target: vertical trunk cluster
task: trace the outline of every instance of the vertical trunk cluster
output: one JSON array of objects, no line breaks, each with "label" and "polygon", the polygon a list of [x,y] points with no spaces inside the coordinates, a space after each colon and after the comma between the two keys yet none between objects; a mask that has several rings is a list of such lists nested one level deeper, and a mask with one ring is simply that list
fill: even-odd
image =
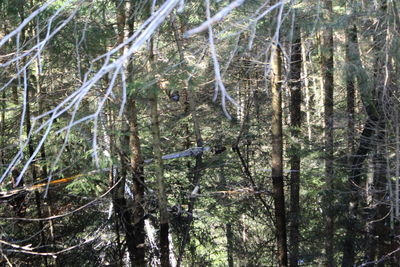
[{"label": "vertical trunk cluster", "polygon": [[[334,219],[332,203],[333,195],[333,178],[334,174],[333,163],[333,106],[334,73],[333,66],[333,31],[330,25],[326,25],[321,34],[321,47],[320,52],[321,60],[322,88],[324,95],[324,129],[325,151],[325,197],[324,201],[325,211],[325,246],[326,266],[335,266],[334,257]],[[332,0],[324,0],[324,13],[327,23],[331,23],[332,17]]]},{"label": "vertical trunk cluster", "polygon": [[283,170],[283,146],[282,123],[282,105],[281,82],[282,76],[281,71],[282,65],[281,52],[277,44],[273,44],[271,58],[271,64],[272,68],[271,77],[272,103],[272,111],[273,111],[271,128],[272,136],[272,176],[273,190],[276,225],[277,253],[278,262],[279,266],[288,266],[287,251],[287,243],[285,205],[284,189]]},{"label": "vertical trunk cluster", "polygon": [[[189,112],[192,118],[193,125],[196,142],[197,147],[203,147],[203,141],[200,129],[200,125],[196,111],[196,106],[193,92],[193,88],[190,76],[188,72],[184,82],[183,96],[184,108],[184,112]],[[189,239],[189,233],[191,225],[193,218],[193,214],[195,202],[196,198],[190,198],[188,209],[189,217],[184,231],[179,254],[177,265],[179,267],[182,261],[185,247]],[[183,43],[176,24],[175,17],[172,21],[172,26],[180,60],[182,63],[182,67],[186,73],[188,71],[188,67],[187,62],[185,56]],[[195,158],[195,164],[194,168],[190,172],[190,177],[192,177],[192,183],[195,188],[199,186],[201,176],[202,160],[203,156],[200,152]]]},{"label": "vertical trunk cluster", "polygon": [[[144,185],[143,162],[141,155],[140,142],[138,128],[136,102],[133,96],[128,96],[127,103],[127,108],[124,115],[127,119],[123,121],[123,130],[130,133],[121,138],[121,144],[122,150],[121,157],[121,180],[114,193],[114,202],[117,214],[125,232],[126,243],[132,266],[146,266],[145,255],[145,239],[144,216],[143,201],[144,203]],[[116,0],[117,14],[117,28],[118,34],[117,41],[119,44],[123,42],[125,38],[131,36],[134,31],[134,1],[125,2]],[[133,181],[132,191],[134,196],[133,207],[129,207],[126,199],[124,195],[125,185],[125,181],[130,171]],[[132,62],[128,62],[127,67],[127,82],[133,82],[132,66]],[[128,36],[125,36],[126,28],[128,28]]]},{"label": "vertical trunk cluster", "polygon": [[[21,80],[26,79],[28,83],[21,82],[18,86],[14,92],[14,96],[17,104],[18,102],[18,90],[24,90],[25,94],[24,96],[25,100],[24,100],[26,112],[25,117],[26,132],[26,136],[30,136],[32,128],[31,119],[31,109],[30,96],[35,94],[35,87],[27,69],[26,69],[25,73],[26,77],[21,77]],[[38,221],[38,232],[40,232],[40,242],[44,252],[46,252],[47,242],[46,243],[45,225],[43,221]],[[40,193],[38,191],[34,191],[37,216],[40,218],[43,217],[42,204]],[[31,181],[28,183],[32,184],[36,183],[38,178],[40,174],[36,165],[32,164],[30,167],[31,173]],[[18,1],[18,13],[22,22],[25,18],[25,6],[23,1]],[[32,157],[34,153],[35,147],[33,137],[31,137],[28,142],[28,148],[29,156]],[[25,43],[27,36],[25,35],[34,35],[34,31],[26,31],[26,28],[21,30],[21,43]],[[49,263],[47,257],[43,257],[44,266],[48,266]],[[36,85],[40,85],[40,81],[38,80]],[[30,2],[32,8],[34,3]],[[41,150],[41,154],[43,154],[44,150]]]},{"label": "vertical trunk cluster", "polygon": [[[135,239],[134,244],[135,249],[134,256],[134,262],[135,266],[146,266],[145,255],[145,228],[144,219],[145,215],[144,208],[144,192],[145,186],[144,182],[143,161],[141,153],[139,133],[139,126],[137,120],[137,116],[136,101],[133,95],[129,95],[127,101],[128,105],[127,110],[127,115],[130,135],[129,137],[130,159],[130,164],[133,182],[132,192],[134,196],[133,211],[133,235]],[[135,16],[134,12],[135,8],[135,0],[129,0],[127,24],[128,24],[128,37],[133,35],[134,31],[134,22]],[[127,79],[128,83],[133,81],[133,62],[128,62],[128,74]]]},{"label": "vertical trunk cluster", "polygon": [[290,193],[290,232],[289,236],[290,240],[290,253],[289,262],[292,267],[298,266],[299,254],[299,230],[300,208],[299,202],[300,180],[300,162],[301,164],[300,153],[301,146],[298,138],[300,133],[301,121],[301,99],[302,101],[301,86],[302,48],[300,30],[297,24],[294,29],[293,36],[294,36],[292,46],[290,72],[290,84],[289,84],[291,92],[290,107],[291,129],[292,142],[290,150],[290,164],[291,166],[290,181],[291,188]]},{"label": "vertical trunk cluster", "polygon": [[[365,257],[365,262],[373,262],[379,259],[378,266],[385,266],[385,261],[384,256],[390,252],[387,245],[389,238],[389,232],[386,224],[388,209],[385,202],[386,194],[387,172],[386,168],[387,164],[384,155],[384,148],[386,127],[382,99],[382,87],[380,83],[376,82],[372,85],[361,61],[359,51],[357,39],[357,30],[354,25],[348,34],[349,44],[354,46],[354,50],[349,53],[351,64],[358,67],[351,72],[355,75],[360,91],[361,98],[367,114],[367,119],[360,137],[359,145],[351,160],[351,174],[349,178],[351,193],[349,201],[349,213],[346,224],[346,235],[345,239],[342,266],[347,267],[353,266],[356,262],[355,242],[358,238],[357,233],[360,224],[357,210],[360,205],[359,189],[361,184],[363,174],[363,164],[368,156],[368,154],[372,154],[373,168],[373,177],[372,202],[377,204],[368,209],[369,218],[372,222],[367,222],[370,226],[367,230],[367,235]],[[377,33],[374,38],[374,48],[376,60],[374,75],[375,81],[384,80],[380,70],[383,69],[383,63],[379,52],[384,44],[385,38],[382,38],[383,28],[382,29],[383,22],[381,18],[378,21]],[[386,5],[386,1],[381,1],[381,9],[385,9]]]},{"label": "vertical trunk cluster", "polygon": [[385,69],[389,68],[390,62],[386,62],[385,57],[388,57],[383,52],[388,45],[387,40],[387,24],[386,17],[388,16],[387,9],[387,0],[379,1],[377,8],[378,20],[376,30],[373,37],[373,51],[375,52],[374,81],[373,100],[377,114],[377,121],[375,125],[375,137],[372,144],[376,147],[373,156],[373,164],[374,168],[373,173],[373,201],[375,208],[375,212],[371,214],[372,228],[372,245],[377,251],[368,256],[373,260],[379,259],[377,266],[385,266],[389,261],[379,260],[391,252],[389,237],[390,233],[389,220],[390,216],[387,215],[390,213],[387,203],[387,178],[388,172],[387,167],[386,148],[385,143],[387,127],[386,123],[387,115],[385,108],[384,95],[387,94],[385,86],[387,86],[385,81],[390,79],[391,73],[385,73]]},{"label": "vertical trunk cluster", "polygon": [[[169,216],[167,208],[168,203],[164,178],[164,169],[162,156],[161,143],[158,108],[158,96],[160,89],[156,83],[154,86],[148,89],[148,97],[150,109],[151,131],[153,146],[153,154],[155,161],[155,170],[158,187],[158,201],[160,217],[160,253],[161,251],[160,259],[162,267],[166,267],[170,266],[169,259]],[[150,39],[149,48],[149,55],[148,70],[151,76],[155,70],[154,44],[153,39]],[[150,16],[150,2],[148,5]]]},{"label": "vertical trunk cluster", "polygon": [[[132,223],[131,224],[132,216],[132,212],[127,203],[124,193],[128,169],[129,167],[127,160],[129,153],[127,148],[129,142],[127,134],[126,136],[121,137],[119,141],[120,145],[123,149],[120,153],[121,167],[119,172],[120,180],[116,186],[113,192],[113,203],[118,222],[118,226],[121,225],[125,233],[125,238],[128,252],[130,259],[132,265],[133,263],[134,257],[135,252],[133,230]],[[116,8],[117,12],[116,16],[117,26],[117,43],[119,44],[123,42],[125,38],[126,14],[126,8],[125,4],[121,1],[115,0]],[[123,131],[127,132],[128,128],[124,123],[123,127]],[[112,116],[115,116],[115,112],[112,112]],[[119,257],[123,257],[123,255],[119,255]]]},{"label": "vertical trunk cluster", "polygon": [[[356,232],[359,227],[358,217],[359,197],[359,190],[363,174],[363,164],[371,151],[372,151],[376,133],[376,129],[379,119],[372,95],[372,87],[369,83],[367,74],[361,62],[357,38],[357,28],[353,25],[348,32],[349,48],[353,48],[349,53],[349,66],[352,67],[348,73],[350,74],[354,74],[358,84],[361,96],[367,115],[367,119],[364,125],[364,128],[361,134],[358,146],[350,160],[351,163],[349,181],[349,185],[351,194],[348,200],[349,212],[345,227],[346,229],[346,235],[343,248],[343,253],[342,266],[347,267],[353,266],[355,263],[355,242],[357,238]],[[349,80],[346,88],[349,90]],[[351,95],[351,90],[348,94],[349,98]],[[348,108],[351,108],[351,103],[350,101]]]}]

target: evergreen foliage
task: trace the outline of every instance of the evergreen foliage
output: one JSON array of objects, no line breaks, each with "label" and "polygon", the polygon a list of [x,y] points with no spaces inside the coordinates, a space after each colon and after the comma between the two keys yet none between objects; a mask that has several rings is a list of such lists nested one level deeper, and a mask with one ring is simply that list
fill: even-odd
[{"label": "evergreen foliage", "polygon": [[[0,6],[0,266],[363,266],[400,266],[400,186],[400,132],[399,128],[400,20],[397,1],[309,0],[274,1],[208,0],[203,1],[65,0],[2,0]],[[180,154],[186,150],[185,156],[166,159],[163,155]]]}]

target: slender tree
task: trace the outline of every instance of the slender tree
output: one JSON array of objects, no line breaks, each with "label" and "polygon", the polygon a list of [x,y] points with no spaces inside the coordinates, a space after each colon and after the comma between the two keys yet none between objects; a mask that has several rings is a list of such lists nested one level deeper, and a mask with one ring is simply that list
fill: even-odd
[{"label": "slender tree", "polygon": [[334,81],[333,56],[333,31],[331,25],[328,24],[332,22],[332,0],[324,0],[324,13],[327,23],[321,34],[320,56],[321,58],[321,78],[324,95],[324,129],[325,151],[325,203],[325,242],[326,266],[335,266],[334,255],[334,219],[332,203],[333,195],[333,178],[334,174],[333,163],[334,158],[333,129],[333,109],[334,105],[333,100]]},{"label": "slender tree", "polygon": [[164,179],[164,171],[163,164],[161,147],[161,143],[158,113],[158,87],[149,89],[148,97],[150,104],[151,126],[153,144],[153,153],[155,160],[156,175],[157,179],[158,187],[158,198],[160,214],[160,240],[161,262],[161,266],[166,267],[170,266],[169,261],[169,242],[168,238],[169,228],[169,215],[167,209],[167,201],[165,184]]},{"label": "slender tree", "polygon": [[290,150],[290,163],[291,167],[290,180],[290,237],[290,250],[289,259],[290,266],[298,266],[299,254],[299,239],[300,235],[299,232],[300,210],[299,196],[300,186],[300,165],[301,161],[300,150],[301,148],[299,138],[301,123],[301,102],[302,98],[301,89],[302,85],[301,78],[301,73],[302,59],[300,29],[297,23],[293,30],[293,37],[291,54],[290,77],[290,88],[291,96],[290,107],[291,129],[292,144]]},{"label": "slender tree", "polygon": [[[140,144],[141,144],[139,136],[139,127],[137,117],[136,99],[133,95],[129,95],[128,98],[127,115],[130,135],[129,136],[130,160],[130,165],[133,181],[132,191],[134,196],[133,211],[133,225],[134,247],[135,247],[134,254],[134,265],[139,267],[146,266],[145,253],[146,249],[145,240],[145,236],[144,219],[145,215],[144,208],[144,192],[145,186],[143,166],[143,162]],[[127,19],[128,31],[128,38],[134,34],[135,4],[135,0],[130,0],[128,3],[128,15]],[[127,82],[130,83],[134,82],[132,61],[130,61],[128,65],[128,71]]]},{"label": "slender tree", "polygon": [[375,149],[373,156],[373,176],[374,180],[373,185],[373,201],[377,210],[372,218],[372,232],[375,237],[373,240],[373,245],[376,249],[376,255],[371,255],[372,260],[376,257],[379,260],[376,266],[385,266],[388,262],[381,259],[390,253],[389,239],[390,231],[388,216],[389,212],[388,206],[386,202],[387,194],[387,163],[385,142],[387,127],[386,121],[389,115],[385,111],[386,104],[384,100],[387,95],[386,80],[390,80],[391,73],[385,73],[385,69],[390,68],[390,62],[386,62],[385,57],[389,57],[383,53],[382,47],[388,47],[387,38],[387,21],[386,17],[391,15],[387,13],[387,0],[383,0],[378,3],[376,11],[378,17],[377,26],[373,38],[373,48],[375,60],[374,71],[374,87],[373,98],[378,115],[378,120],[375,126],[376,133],[373,142]]},{"label": "slender tree", "polygon": [[[351,175],[353,154],[355,153],[355,127],[354,122],[355,100],[355,79],[356,63],[353,56],[357,53],[356,49],[358,49],[357,42],[357,34],[356,27],[354,26],[346,30],[346,49],[345,53],[346,65],[346,88],[347,110],[347,148],[348,154],[347,158],[349,174],[350,175],[349,179],[351,179]],[[354,249],[347,240],[344,245],[345,247],[345,254],[354,254]]]},{"label": "slender tree", "polygon": [[[355,133],[354,118],[355,96],[355,82],[356,60],[354,57],[358,52],[357,32],[357,28],[354,26],[346,29],[346,49],[345,53],[346,67],[346,88],[347,110],[347,148],[348,154],[347,159],[350,178],[351,179],[352,160],[355,152]],[[351,244],[351,240],[346,240],[344,244],[345,249],[344,254],[349,259],[355,256],[349,256],[354,254],[354,249]],[[347,237],[352,239],[355,237]],[[354,260],[350,260],[351,263]]]},{"label": "slender tree", "polygon": [[286,219],[285,210],[284,182],[283,179],[283,146],[282,123],[282,96],[281,92],[282,74],[281,70],[282,66],[281,52],[277,44],[272,44],[271,61],[272,70],[271,74],[272,106],[273,115],[272,116],[271,130],[272,134],[272,174],[273,190],[276,226],[277,252],[277,256],[279,267],[288,266],[287,249]]},{"label": "slender tree", "polygon": [[[143,201],[144,197],[144,187],[143,164],[141,156],[140,141],[138,132],[137,113],[135,100],[133,95],[129,95],[127,100],[128,104],[124,115],[126,119],[123,122],[123,130],[126,134],[121,137],[121,148],[120,152],[121,166],[121,172],[120,170],[121,180],[115,189],[114,198],[114,203],[119,220],[124,229],[127,248],[129,252],[130,260],[132,266],[146,266],[145,257],[145,242],[144,219]],[[133,3],[116,0],[115,2],[117,11],[117,28],[118,34],[116,43],[121,44],[127,38],[133,34],[134,22],[134,16],[133,12],[134,8]],[[131,172],[133,180],[132,192],[134,193],[134,202],[132,206],[129,206],[125,197],[125,186],[128,172]],[[129,62],[127,80],[128,83],[133,81],[132,72],[132,62]]]},{"label": "slender tree", "polygon": [[[166,192],[166,187],[164,179],[164,169],[162,156],[160,128],[159,124],[158,97],[160,90],[157,83],[150,88],[149,88],[147,93],[150,109],[151,128],[151,132],[153,147],[153,154],[155,161],[155,167],[158,189],[158,201],[160,216],[160,232],[159,236],[160,238],[161,266],[166,267],[170,266],[169,259],[169,241],[168,237],[169,233],[169,216],[167,208],[168,206]],[[151,37],[149,44],[148,70],[150,74],[154,74],[155,70],[154,41]],[[150,11],[150,4],[149,9]]]}]

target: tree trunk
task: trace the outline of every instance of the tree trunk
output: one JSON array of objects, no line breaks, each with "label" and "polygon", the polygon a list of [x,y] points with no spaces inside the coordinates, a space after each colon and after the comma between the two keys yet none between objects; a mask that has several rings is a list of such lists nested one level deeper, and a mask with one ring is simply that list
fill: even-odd
[{"label": "tree trunk", "polygon": [[353,59],[353,55],[358,52],[356,51],[357,37],[357,33],[355,27],[351,27],[350,29],[346,30],[346,48],[345,52],[346,68],[346,90],[347,112],[347,144],[348,164],[350,170],[351,164],[351,156],[353,155],[355,148],[354,140],[355,136],[355,126],[354,122],[355,104],[355,78],[354,74],[355,68],[355,63]]},{"label": "tree trunk", "polygon": [[[184,106],[184,111],[191,114],[196,142],[197,147],[203,147],[203,140],[201,134],[199,122],[198,117],[196,111],[196,106],[193,91],[193,87],[191,81],[190,74],[188,70],[187,62],[184,53],[182,39],[179,33],[176,22],[174,17],[172,21],[172,26],[174,33],[175,40],[179,54],[180,62],[182,62],[182,67],[187,74],[187,76],[184,81],[183,98]],[[177,265],[178,267],[181,265],[182,259],[184,252],[185,246],[189,239],[189,233],[191,225],[193,218],[194,207],[196,198],[190,198],[189,202],[188,211],[189,216],[187,224],[183,234]],[[190,171],[190,175],[192,178],[192,184],[194,188],[198,187],[200,182],[202,165],[202,153],[199,153],[195,158],[196,162],[194,168]]]},{"label": "tree trunk", "polygon": [[169,242],[168,238],[169,226],[169,217],[167,209],[167,201],[164,178],[164,173],[162,156],[160,136],[159,122],[158,115],[158,88],[154,87],[149,89],[148,94],[150,105],[151,127],[152,136],[153,142],[153,152],[155,160],[155,168],[157,180],[158,188],[158,198],[160,214],[160,240],[161,262],[161,267],[166,267],[170,266],[169,261]]},{"label": "tree trunk", "polygon": [[373,201],[375,203],[375,208],[372,226],[372,232],[375,237],[373,240],[373,246],[377,248],[377,267],[389,265],[389,259],[384,259],[384,256],[391,252],[389,235],[390,235],[389,213],[387,195],[387,165],[385,139],[387,129],[386,124],[387,114],[385,108],[384,95],[388,94],[386,90],[387,82],[391,80],[391,73],[385,73],[386,70],[390,69],[390,62],[385,61],[385,57],[389,57],[382,48],[389,46],[387,42],[387,23],[383,16],[388,16],[387,11],[387,0],[379,1],[377,13],[379,14],[378,22],[375,33],[373,37],[373,46],[375,54],[374,79],[374,90],[373,94],[378,117],[375,127],[376,133],[373,142],[376,146],[376,150],[373,156],[374,169],[373,196]]},{"label": "tree trunk", "polygon": [[[333,194],[333,178],[334,174],[333,165],[333,98],[334,81],[333,78],[334,73],[333,64],[333,32],[331,26],[329,25],[321,32],[321,65],[322,83],[324,95],[324,129],[325,151],[325,197],[324,201],[325,211],[325,245],[326,267],[335,266],[334,255],[334,217],[332,204]],[[325,0],[324,3],[325,14],[327,23],[331,23],[332,9],[332,0]]]},{"label": "tree trunk", "polygon": [[[369,153],[383,141],[382,134],[385,128],[384,121],[381,117],[383,111],[377,98],[375,95],[376,90],[370,85],[368,76],[364,68],[360,58],[357,39],[354,35],[352,39],[354,42],[354,51],[350,54],[353,56],[351,60],[358,69],[354,72],[360,89],[360,93],[367,115],[367,119],[365,123],[364,128],[361,134],[358,148],[351,160],[351,172],[349,180],[349,185],[351,192],[348,202],[349,208],[349,214],[346,223],[346,234],[343,249],[342,267],[350,267],[354,266],[355,260],[355,252],[354,243],[357,237],[356,233],[359,226],[359,223],[357,219],[357,211],[359,204],[359,188],[362,175],[363,175],[362,169],[363,164]],[[352,34],[355,35],[357,31],[354,25],[352,29]],[[375,257],[369,254],[368,258]],[[374,231],[374,226],[372,226],[372,234]],[[375,247],[373,247],[371,251],[375,251]]]},{"label": "tree trunk", "polygon": [[[28,79],[28,86],[25,89],[26,96],[25,94],[26,111],[25,117],[26,129],[26,136],[30,136],[31,128],[31,122],[30,99],[29,94],[34,91],[32,85]],[[39,227],[38,232],[40,232],[40,246],[44,248],[44,253],[46,250],[46,239],[44,229],[44,224],[41,220],[37,223]],[[35,189],[35,196],[36,210],[38,218],[42,218],[42,211],[40,193]],[[38,178],[36,166],[32,163],[30,167],[31,171],[32,179],[29,184],[34,184]],[[28,142],[28,146],[29,156],[31,157],[34,153],[35,148],[33,143],[32,136]],[[48,267],[48,261],[47,257],[43,257],[44,265]]]},{"label": "tree trunk", "polygon": [[[158,197],[160,216],[160,238],[161,266],[166,267],[170,266],[169,259],[169,241],[168,237],[169,229],[169,215],[167,209],[168,204],[167,200],[164,176],[164,171],[161,147],[161,141],[158,111],[158,96],[160,89],[156,83],[154,86],[148,89],[148,97],[150,108],[151,127],[151,131],[153,146],[153,154],[155,161],[155,169],[158,187]],[[150,74],[153,73],[155,64],[153,48],[153,40],[151,38],[149,48],[149,59],[148,70]]]},{"label": "tree trunk", "polygon": [[133,189],[132,191],[134,196],[133,211],[133,219],[134,253],[133,257],[135,266],[146,266],[145,257],[145,246],[144,211],[144,186],[143,163],[140,147],[140,141],[138,133],[138,127],[135,100],[131,97],[129,97],[128,102],[129,107],[128,110],[128,115],[130,134],[129,146],[130,148],[130,159],[133,181]]},{"label": "tree trunk", "polygon": [[[373,246],[377,249],[377,253],[378,267],[382,267],[387,266],[388,260],[383,259],[387,254],[391,252],[388,248],[390,243],[389,240],[390,229],[388,223],[388,217],[389,210],[387,206],[387,191],[386,193],[387,177],[386,163],[384,142],[381,141],[377,146],[377,150],[373,158],[374,173],[373,192],[373,202],[375,202],[375,216],[373,217],[372,230],[374,238]],[[381,127],[377,136],[379,141],[380,140],[385,138],[385,128]]]},{"label": "tree trunk", "polygon": [[301,72],[302,60],[301,45],[300,30],[298,26],[295,26],[293,35],[294,37],[292,45],[290,75],[290,89],[291,95],[290,108],[292,144],[290,148],[290,163],[291,167],[290,180],[290,240],[290,256],[289,260],[290,266],[294,267],[298,266],[299,254],[299,232],[300,210],[299,200],[300,180],[300,162],[301,164],[300,156],[301,144],[298,138],[300,133],[301,121],[301,101],[302,97],[301,92]]},{"label": "tree trunk", "polygon": [[[144,217],[143,200],[144,202],[144,185],[143,164],[140,147],[140,141],[138,132],[137,113],[135,100],[132,96],[128,96],[127,103],[127,108],[125,112],[126,121],[123,121],[123,129],[127,134],[121,138],[122,150],[120,155],[121,161],[121,183],[117,185],[114,202],[117,214],[125,232],[126,243],[132,266],[146,267],[145,256],[145,240]],[[126,37],[132,36],[134,29],[134,1],[125,2],[116,0],[117,18],[118,44],[122,43]],[[128,171],[132,173],[133,184],[132,191],[134,196],[133,207],[128,207],[124,194],[125,188],[125,181],[127,177]],[[133,81],[132,72],[132,63],[128,61],[128,67],[127,82]],[[128,26],[128,36],[125,36],[126,26]]]},{"label": "tree trunk", "polygon": [[288,266],[287,251],[287,243],[285,205],[284,189],[283,170],[283,147],[282,124],[282,112],[281,77],[282,60],[280,50],[276,44],[273,44],[271,58],[271,64],[272,68],[271,77],[272,101],[272,109],[273,111],[271,128],[272,136],[272,176],[273,190],[276,225],[277,253],[278,262],[279,266]]},{"label": "tree trunk", "polygon": [[[133,186],[132,191],[134,196],[133,211],[133,228],[134,244],[135,248],[133,257],[134,259],[134,265],[139,267],[146,266],[145,255],[145,235],[146,237],[144,219],[145,215],[144,208],[144,193],[145,185],[144,181],[143,162],[140,145],[139,130],[139,126],[137,120],[137,116],[136,101],[132,95],[127,98],[127,115],[129,126],[130,138],[129,136],[130,158],[130,162],[133,180]],[[131,0],[128,10],[129,14],[127,22],[128,26],[128,37],[133,35],[134,31],[134,19],[135,1]],[[127,78],[128,82],[133,82],[133,70],[132,62],[128,62],[128,73]]]},{"label": "tree trunk", "polygon": [[234,263],[233,254],[234,256],[233,247],[233,236],[232,225],[231,223],[227,223],[226,226],[226,230],[227,248],[227,253],[228,263],[228,267],[234,267]]},{"label": "tree trunk", "polygon": [[[347,110],[347,159],[349,171],[349,179],[351,179],[352,173],[351,174],[352,165],[353,161],[352,160],[355,150],[355,146],[354,142],[355,134],[354,115],[355,107],[355,78],[354,71],[355,73],[356,63],[353,56],[357,54],[358,45],[357,47],[357,33],[355,27],[350,27],[346,32],[346,48],[345,52],[346,68],[346,88]],[[344,245],[345,249],[344,254],[344,258],[348,258],[350,260],[348,264],[354,264],[354,249],[348,239]]]},{"label": "tree trunk", "polygon": [[302,62],[302,66],[304,82],[305,96],[304,95],[305,100],[305,104],[306,118],[307,130],[308,144],[310,147],[312,140],[312,135],[311,114],[311,97],[310,86],[309,69],[308,65],[309,65],[306,48],[307,50],[306,41],[305,43],[306,40],[303,33],[301,33],[300,39],[303,39],[301,43]]}]

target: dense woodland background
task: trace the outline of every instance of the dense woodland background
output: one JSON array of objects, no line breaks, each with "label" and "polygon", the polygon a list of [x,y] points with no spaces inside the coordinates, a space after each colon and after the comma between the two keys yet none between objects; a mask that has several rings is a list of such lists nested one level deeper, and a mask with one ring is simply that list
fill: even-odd
[{"label": "dense woodland background", "polygon": [[399,126],[400,22],[397,0],[231,0],[180,1],[90,0],[0,0],[0,189],[0,266],[400,266],[399,226],[400,132]]}]

